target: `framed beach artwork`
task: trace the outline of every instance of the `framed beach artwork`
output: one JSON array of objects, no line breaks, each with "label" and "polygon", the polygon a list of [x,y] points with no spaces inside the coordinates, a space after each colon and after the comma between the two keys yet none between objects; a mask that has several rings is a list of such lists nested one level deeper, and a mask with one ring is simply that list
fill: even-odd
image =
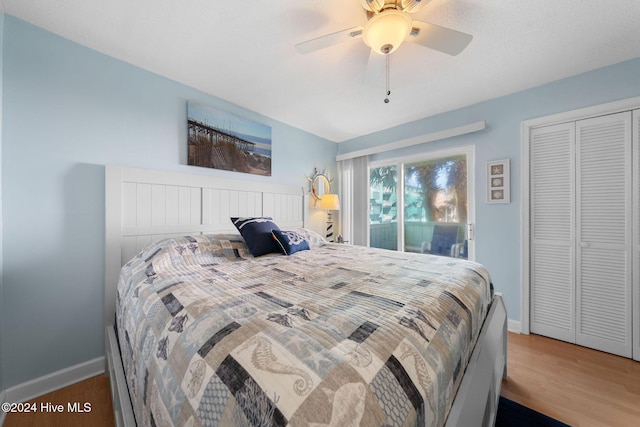
[{"label": "framed beach artwork", "polygon": [[487,162],[486,166],[487,182],[487,203],[510,203],[510,176],[509,159],[502,159],[504,160],[499,160]]},{"label": "framed beach artwork", "polygon": [[271,176],[271,158],[272,154],[271,143],[271,127],[216,109],[193,102],[187,102],[188,144],[188,165],[261,175]]}]

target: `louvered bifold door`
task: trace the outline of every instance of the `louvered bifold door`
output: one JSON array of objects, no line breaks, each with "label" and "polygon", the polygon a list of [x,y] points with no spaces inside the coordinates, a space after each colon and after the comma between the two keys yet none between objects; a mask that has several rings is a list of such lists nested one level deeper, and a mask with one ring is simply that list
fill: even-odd
[{"label": "louvered bifold door", "polygon": [[632,158],[633,159],[632,170],[632,189],[633,211],[632,227],[633,231],[633,241],[632,258],[633,262],[632,271],[632,294],[633,302],[632,307],[633,315],[632,327],[633,339],[633,359],[640,361],[640,110],[634,110],[633,115]]},{"label": "louvered bifold door", "polygon": [[631,126],[631,111],[576,122],[576,219],[577,223],[576,280],[576,343],[630,358],[632,351],[631,334]]},{"label": "louvered bifold door", "polygon": [[531,130],[530,136],[530,230],[531,234],[530,247],[530,327],[532,332],[575,343],[575,324],[574,273],[575,269],[574,208],[575,123],[568,123]]}]

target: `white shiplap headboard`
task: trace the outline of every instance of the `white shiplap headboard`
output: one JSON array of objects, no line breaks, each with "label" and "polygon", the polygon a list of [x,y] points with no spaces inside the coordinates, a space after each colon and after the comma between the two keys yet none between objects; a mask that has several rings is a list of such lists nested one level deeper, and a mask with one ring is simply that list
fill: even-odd
[{"label": "white shiplap headboard", "polygon": [[207,233],[238,233],[229,218],[235,216],[271,216],[280,227],[302,227],[305,221],[304,196],[302,187],[190,174],[107,165],[105,171],[105,314],[106,327],[114,323],[116,290],[121,267],[133,257],[147,244],[169,237]]}]

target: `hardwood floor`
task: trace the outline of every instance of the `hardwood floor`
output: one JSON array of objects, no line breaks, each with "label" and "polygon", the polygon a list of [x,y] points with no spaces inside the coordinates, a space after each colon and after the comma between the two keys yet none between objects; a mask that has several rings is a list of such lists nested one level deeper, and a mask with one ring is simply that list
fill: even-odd
[{"label": "hardwood floor", "polygon": [[[113,411],[111,401],[109,380],[107,376],[103,374],[55,391],[29,401],[36,404],[37,413],[8,413],[3,427],[73,427],[78,426],[103,427],[114,427]],[[84,402],[91,404],[90,410],[82,413],[69,413],[68,404],[73,404],[78,401],[84,410]],[[58,413],[46,413],[41,410],[41,404],[46,406],[47,402],[53,405],[63,405],[63,411]]]},{"label": "hardwood floor", "polygon": [[543,337],[534,335],[522,335],[509,333],[508,358],[509,379],[503,382],[501,395],[573,426],[600,426],[631,427],[640,426],[640,363],[632,360]]},{"label": "hardwood floor", "polygon": [[[600,426],[629,427],[640,426],[640,363],[627,359],[539,336],[509,333],[509,378],[502,384],[502,395],[508,398],[573,426]],[[75,426],[110,427],[114,425],[108,379],[104,374],[40,397],[31,401],[40,405],[43,401],[66,406],[68,402],[87,402],[91,404],[91,412],[78,414],[60,413],[8,414],[3,427],[36,426],[40,427]]]}]

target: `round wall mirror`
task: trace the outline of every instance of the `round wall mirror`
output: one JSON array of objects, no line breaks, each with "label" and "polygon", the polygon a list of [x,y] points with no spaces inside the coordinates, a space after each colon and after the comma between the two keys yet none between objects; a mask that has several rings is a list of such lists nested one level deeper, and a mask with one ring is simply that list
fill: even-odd
[{"label": "round wall mirror", "polygon": [[316,173],[313,177],[311,181],[312,185],[312,195],[316,200],[320,200],[324,194],[329,193],[331,189],[330,182],[326,175],[320,173]]}]

